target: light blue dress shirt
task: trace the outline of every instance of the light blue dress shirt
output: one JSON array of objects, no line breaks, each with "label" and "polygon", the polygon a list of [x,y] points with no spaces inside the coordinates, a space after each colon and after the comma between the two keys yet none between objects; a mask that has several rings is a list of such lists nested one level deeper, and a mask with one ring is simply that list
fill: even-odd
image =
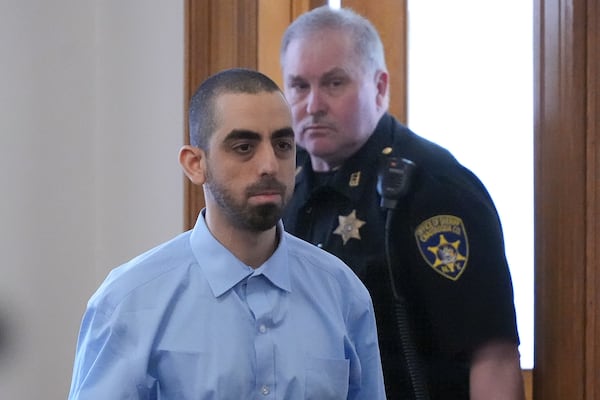
[{"label": "light blue dress shirt", "polygon": [[209,231],[201,214],[194,228],[114,269],[90,300],[82,322],[75,359],[70,399],[169,399],[173,400],[202,399],[244,400],[249,399],[385,399],[373,306],[367,290],[350,269],[337,258],[284,232],[279,223],[280,241],[275,253],[256,271],[246,266],[216,240]]}]

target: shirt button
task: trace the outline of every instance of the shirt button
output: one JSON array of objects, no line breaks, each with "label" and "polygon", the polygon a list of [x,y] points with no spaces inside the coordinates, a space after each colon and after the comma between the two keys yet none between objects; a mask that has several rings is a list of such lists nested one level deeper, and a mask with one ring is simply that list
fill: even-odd
[{"label": "shirt button", "polygon": [[317,246],[319,248],[323,248],[323,244],[322,243],[318,243]]},{"label": "shirt button", "polygon": [[269,395],[270,391],[270,390],[269,386],[265,385],[263,385],[261,389],[261,391],[262,395],[266,396]]},{"label": "shirt button", "polygon": [[262,323],[259,327],[259,332],[261,333],[265,333],[267,330],[266,326],[263,324]]}]

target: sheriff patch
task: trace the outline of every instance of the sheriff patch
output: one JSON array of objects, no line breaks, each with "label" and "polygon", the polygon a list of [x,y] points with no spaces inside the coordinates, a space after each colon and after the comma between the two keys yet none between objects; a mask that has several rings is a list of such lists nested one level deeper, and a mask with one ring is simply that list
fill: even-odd
[{"label": "sheriff patch", "polygon": [[454,281],[458,280],[466,268],[469,254],[469,248],[467,234],[462,219],[451,215],[437,215],[422,222],[415,230],[415,237],[421,254],[429,266],[446,278]]}]

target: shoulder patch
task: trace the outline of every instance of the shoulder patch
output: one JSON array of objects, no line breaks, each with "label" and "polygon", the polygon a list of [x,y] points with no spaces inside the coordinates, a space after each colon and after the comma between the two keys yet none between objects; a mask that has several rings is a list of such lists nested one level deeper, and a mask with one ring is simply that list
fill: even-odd
[{"label": "shoulder patch", "polygon": [[428,265],[441,275],[450,280],[457,281],[466,269],[469,255],[469,247],[467,235],[462,219],[451,215],[438,215],[430,218],[419,224],[415,230],[415,236],[419,250]]}]

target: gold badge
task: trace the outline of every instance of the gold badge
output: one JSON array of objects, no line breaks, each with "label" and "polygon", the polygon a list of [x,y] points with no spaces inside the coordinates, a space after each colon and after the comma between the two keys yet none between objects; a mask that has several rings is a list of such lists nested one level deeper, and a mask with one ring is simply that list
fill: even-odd
[{"label": "gold badge", "polygon": [[455,216],[447,215],[437,215],[422,222],[415,230],[415,236],[421,254],[429,266],[446,278],[456,281],[458,280],[466,268],[468,259],[469,249],[467,234],[462,219]]},{"label": "gold badge", "polygon": [[353,238],[361,240],[359,230],[364,224],[365,226],[365,221],[360,220],[356,216],[356,210],[354,210],[347,216],[338,216],[339,224],[337,228],[335,229],[334,234],[339,234],[342,238],[344,246],[349,239]]},{"label": "gold badge", "polygon": [[358,171],[356,172],[355,172],[350,176],[349,185],[351,187],[355,187],[359,186],[361,173],[362,172]]}]

